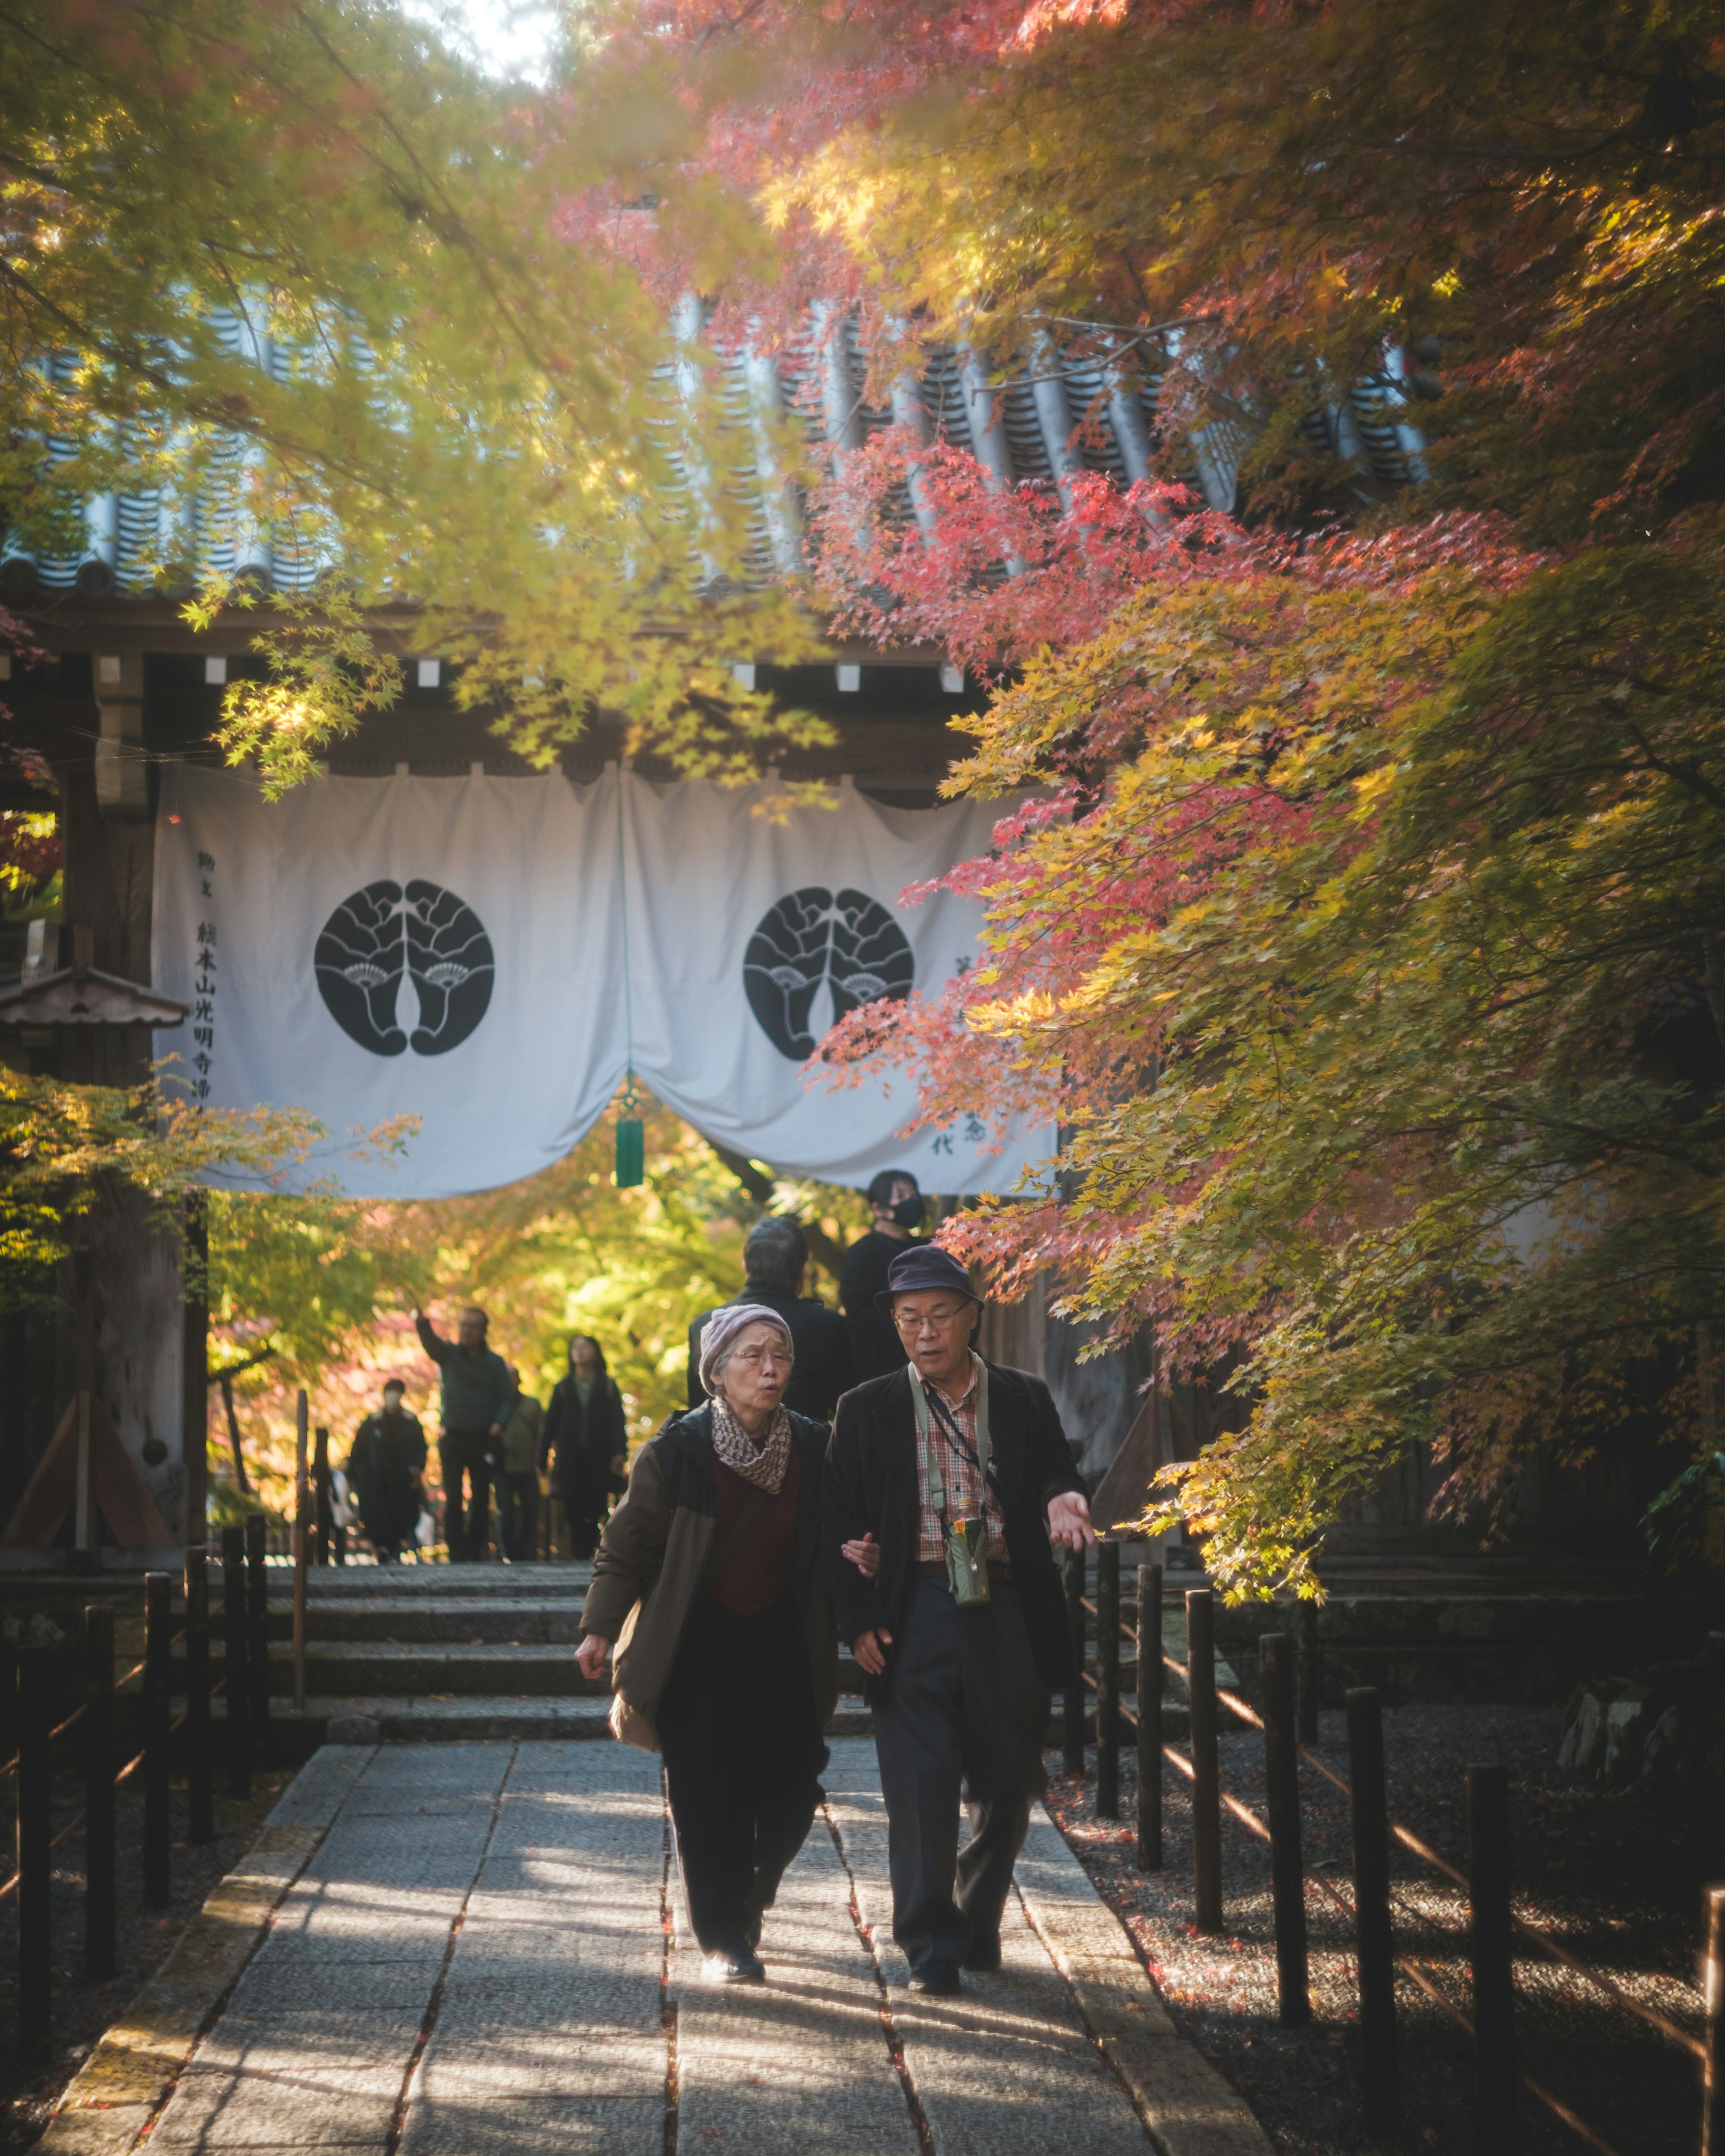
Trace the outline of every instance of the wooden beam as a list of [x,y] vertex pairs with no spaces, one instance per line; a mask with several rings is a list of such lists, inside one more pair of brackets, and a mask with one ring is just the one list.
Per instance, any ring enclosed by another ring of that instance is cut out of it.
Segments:
[[[124,1548],[165,1548],[175,1543],[104,1405],[94,1394],[90,1396],[90,1465],[95,1501],[119,1546]],[[68,1513],[77,1500],[77,1397],[74,1398],[37,1466],[0,1540],[0,1548],[44,1549],[53,1547]]]

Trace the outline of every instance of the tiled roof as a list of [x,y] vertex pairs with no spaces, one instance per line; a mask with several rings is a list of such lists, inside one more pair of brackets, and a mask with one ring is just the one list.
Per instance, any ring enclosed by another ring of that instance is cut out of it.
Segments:
[[[867,402],[868,362],[855,316],[835,317],[815,309],[805,335],[770,356],[739,350],[726,356],[709,388],[737,454],[721,476],[726,495],[750,510],[747,574],[762,583],[793,567],[801,547],[801,502],[773,471],[773,423],[787,419],[843,451],[897,421],[974,454],[1000,485],[1061,480],[1087,466],[1126,483],[1148,475],[1163,375],[1117,372],[1094,336],[1048,346],[1034,372],[993,385],[974,357],[952,347],[906,347],[913,360],[883,403]],[[98,596],[147,588],[151,565],[177,552],[207,575],[249,572],[275,591],[307,590],[331,562],[325,552],[241,535],[240,485],[249,447],[235,437],[223,448],[191,505],[175,504],[159,493],[105,495],[88,504],[88,544],[80,554],[34,557],[8,548],[6,561],[30,564],[41,586]],[[1386,492],[1424,478],[1422,437],[1408,422],[1401,354],[1389,350],[1380,374],[1353,382],[1344,397],[1315,408],[1306,425],[1315,450],[1358,460],[1371,489]],[[1244,428],[1221,418],[1185,434],[1184,476],[1214,510],[1235,507]],[[293,357],[234,315],[221,325],[229,347],[284,379]],[[683,485],[698,491],[702,477],[676,445],[675,407],[685,387],[683,367],[674,357],[664,368],[669,455]],[[676,337],[692,341],[702,326],[696,302],[678,310]],[[70,444],[49,443],[49,457],[70,455]]]

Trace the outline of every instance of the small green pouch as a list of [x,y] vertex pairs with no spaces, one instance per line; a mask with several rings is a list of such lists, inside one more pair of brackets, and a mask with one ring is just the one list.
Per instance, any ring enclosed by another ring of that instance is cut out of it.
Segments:
[[[910,1368],[919,1445],[926,1449],[931,1463],[931,1496],[942,1522],[949,1586],[960,1607],[988,1605],[991,1598],[986,1552],[988,1528],[983,1517],[948,1522],[946,1517],[946,1495],[938,1450],[932,1443],[930,1412],[920,1372],[911,1364]],[[985,1491],[990,1457],[986,1366],[978,1358],[977,1456],[982,1485]]]
[[950,1523],[946,1529],[946,1559],[949,1579],[956,1602],[962,1606],[987,1604],[991,1599],[986,1553],[987,1525],[983,1518],[968,1518]]

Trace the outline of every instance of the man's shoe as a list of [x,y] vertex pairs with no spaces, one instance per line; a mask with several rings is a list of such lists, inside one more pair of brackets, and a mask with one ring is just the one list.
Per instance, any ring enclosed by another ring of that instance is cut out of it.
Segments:
[[963,1958],[961,1966],[964,1970],[978,1973],[997,1973],[1001,1969],[1002,1961],[1000,1943],[997,1938],[988,1941],[980,1941],[973,1944]]
[[706,1953],[702,1958],[701,1972],[704,1982],[720,1984],[762,1981],[765,1975],[764,1967],[748,1943],[740,1941]]
[[912,1989],[933,1996],[949,1996],[959,1994],[963,1988],[957,1964],[950,1959],[937,1958],[930,1959],[911,1972],[910,1984]]

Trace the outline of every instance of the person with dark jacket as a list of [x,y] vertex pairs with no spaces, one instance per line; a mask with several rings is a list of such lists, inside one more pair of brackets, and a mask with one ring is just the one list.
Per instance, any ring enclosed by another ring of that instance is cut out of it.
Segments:
[[[788,1410],[817,1419],[829,1420],[839,1396],[856,1381],[846,1322],[841,1316],[801,1292],[809,1255],[806,1239],[795,1220],[773,1215],[756,1224],[744,1242],[746,1284],[743,1292],[721,1310],[750,1303],[773,1310],[789,1328],[795,1359],[783,1402]],[[700,1378],[701,1333],[716,1312],[701,1312],[689,1327],[688,1396],[691,1407],[698,1406],[706,1396]]]
[[583,1611],[580,1668],[596,1680],[614,1642],[613,1727],[624,1740],[661,1750],[691,1917],[709,1982],[760,1980],[762,1919],[813,1820],[827,1754],[821,1732],[837,1695],[836,1641],[819,1553],[822,1471],[829,1428],[783,1407],[793,1352],[785,1321],[766,1306],[741,1305],[716,1312],[705,1335],[701,1373],[707,1404],[669,1421],[635,1459],[626,1496],[607,1523]]
[[[1028,1373],[982,1361],[970,1344],[981,1310],[964,1269],[944,1250],[922,1245],[898,1255],[882,1300],[908,1351],[906,1368],[856,1387],[839,1402],[826,1466],[823,1552],[841,1636],[850,1643],[871,1708],[887,1818],[895,1932],[918,1989],[946,1995],[961,1989],[960,1968],[998,1969],[1000,1922],[1032,1802],[1045,1786],[1042,1762],[1052,1691],[1072,1681],[1066,1614],[1052,1546],[1093,1543],[1086,1498],[1047,1385]],[[958,1852],[960,1784],[971,1806],[972,1840]],[[865,1545],[879,1557],[873,1578],[852,1560]]]
[[858,1383],[905,1368],[906,1353],[890,1319],[878,1307],[878,1296],[886,1288],[891,1265],[911,1244],[913,1230],[922,1223],[925,1209],[916,1178],[906,1170],[886,1170],[875,1176],[865,1193],[875,1217],[873,1227],[846,1250],[839,1274],[839,1299],[849,1332]]
[[347,1471],[366,1532],[379,1563],[398,1563],[402,1548],[415,1540],[422,1502],[422,1476],[428,1456],[426,1439],[419,1419],[404,1407],[404,1385],[393,1378],[383,1387],[382,1407],[364,1419],[357,1432]]
[[551,1476],[553,1494],[562,1502],[567,1520],[571,1556],[590,1558],[596,1550],[610,1494],[624,1490],[624,1469],[628,1444],[625,1411],[619,1388],[608,1373],[600,1343],[588,1336],[575,1336],[568,1344],[569,1371],[553,1390],[539,1438],[538,1468]]
[[[489,1321],[484,1312],[470,1307],[461,1313],[454,1342],[442,1337],[418,1308],[413,1314],[420,1343],[440,1370],[440,1431],[439,1448],[444,1494],[444,1532],[450,1563],[485,1559],[489,1549],[490,1477],[498,1442],[513,1410],[516,1391],[506,1363],[485,1344]],[[470,1486],[470,1501],[464,1509],[463,1479]]]

